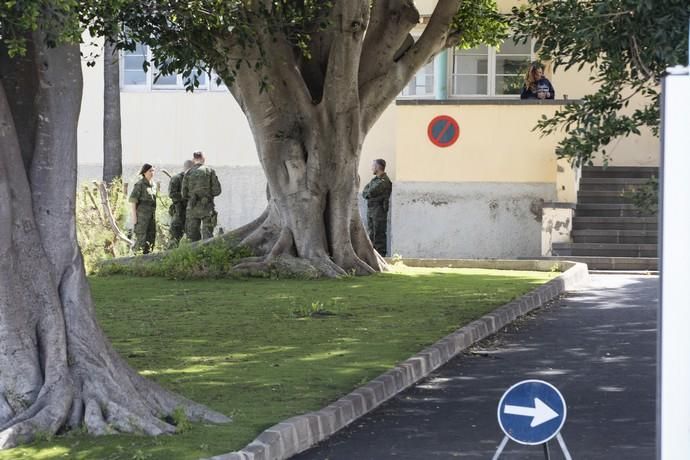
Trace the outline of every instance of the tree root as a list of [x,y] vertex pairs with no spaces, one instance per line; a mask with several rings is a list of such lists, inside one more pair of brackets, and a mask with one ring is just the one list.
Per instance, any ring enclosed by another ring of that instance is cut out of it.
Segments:
[[[262,277],[273,275],[302,278],[339,277],[349,275],[367,276],[387,269],[386,262],[373,248],[362,222],[358,217],[351,220],[349,231],[350,243],[346,240],[337,248],[331,248],[333,256],[321,250],[306,256],[298,255],[295,240],[295,236],[290,228],[280,223],[274,203],[269,203],[266,209],[257,219],[237,229],[215,238],[194,243],[190,247],[200,246],[220,241],[229,243],[239,241],[239,245],[249,248],[255,256],[242,259],[232,269],[233,273],[241,276]],[[133,257],[106,260],[101,265],[143,263],[156,261],[165,256],[166,252],[161,252]]]
[[89,375],[80,385],[84,390],[74,395],[72,379],[53,385],[43,394],[25,410],[0,427],[0,449],[11,448],[41,437],[48,437],[60,432],[63,427],[74,428],[82,425],[89,434],[97,436],[120,433],[129,433],[155,436],[175,433],[177,429],[170,416],[177,410],[181,410],[190,421],[201,421],[215,423],[229,423],[231,419],[219,413],[167,391],[153,382],[146,380],[130,368],[122,369],[116,364],[114,368],[123,372],[116,375],[105,375],[102,368],[95,368],[96,375]]

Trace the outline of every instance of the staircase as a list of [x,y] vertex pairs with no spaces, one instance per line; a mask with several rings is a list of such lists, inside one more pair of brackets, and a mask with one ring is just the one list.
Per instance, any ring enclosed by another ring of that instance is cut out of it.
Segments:
[[553,243],[552,252],[557,258],[585,262],[592,270],[658,270],[658,216],[641,213],[633,204],[628,192],[644,184],[653,176],[658,177],[658,168],[648,167],[583,167],[578,199],[573,222],[572,243]]

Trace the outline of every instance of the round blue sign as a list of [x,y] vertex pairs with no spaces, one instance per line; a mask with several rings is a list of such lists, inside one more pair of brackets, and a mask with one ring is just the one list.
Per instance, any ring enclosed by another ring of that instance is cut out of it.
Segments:
[[514,441],[521,444],[532,445],[543,444],[559,433],[565,421],[567,411],[565,401],[561,394],[552,384],[539,380],[525,380],[514,385],[505,392],[498,405],[498,419],[500,427],[507,436]]
[[445,115],[440,115],[431,120],[428,126],[428,137],[433,144],[439,147],[448,147],[454,144],[457,140],[460,134],[460,129],[457,121],[452,117]]

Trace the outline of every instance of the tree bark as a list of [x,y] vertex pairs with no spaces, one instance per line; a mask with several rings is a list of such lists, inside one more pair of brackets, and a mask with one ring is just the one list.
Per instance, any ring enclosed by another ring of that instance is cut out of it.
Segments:
[[122,151],[121,128],[120,87],[119,50],[106,38],[104,46],[104,108],[103,131],[103,151],[104,155],[103,172],[103,180],[109,184],[116,178],[122,176]]
[[[410,32],[419,20],[419,14],[411,0],[378,0],[374,2],[355,0],[336,0],[330,12],[328,28],[312,35],[310,58],[305,58],[281,35],[258,36],[261,53],[248,60],[264,60],[260,75],[268,80],[271,90],[261,91],[256,83],[258,73],[248,66],[241,66],[233,76],[232,92],[247,117],[255,139],[260,160],[267,177],[270,199],[263,216],[232,234],[259,255],[236,267],[251,272],[268,269],[277,260],[289,269],[291,261],[297,272],[306,268],[325,277],[347,274],[368,274],[385,269],[385,262],[373,248],[359,214],[357,200],[359,181],[357,173],[363,140],[375,122],[417,70],[444,47],[453,16],[457,12],[460,0],[440,0],[422,37],[416,44],[411,41]],[[256,30],[267,29],[258,21],[251,26]]]
[[[304,61],[292,50],[286,38],[274,35],[262,37],[264,52],[269,54],[265,71],[273,86],[281,91],[261,91],[256,83],[256,71],[245,66],[239,69],[231,90],[247,117],[255,138],[260,160],[267,177],[269,196],[268,206],[261,218],[232,234],[241,238],[241,243],[252,248],[258,256],[237,266],[238,270],[251,273],[276,267],[300,274],[333,277],[349,274],[370,274],[382,270],[386,264],[375,252],[362,224],[357,205],[358,183],[357,170],[364,134],[360,127],[360,111],[357,84],[358,61],[369,16],[369,4],[365,1],[337,2],[331,13],[331,21],[336,25],[328,34],[328,51],[320,55],[325,62],[314,62],[311,67],[326,69],[323,85],[305,82]],[[319,73],[309,71],[310,79]]]
[[[165,420],[177,407],[183,409],[190,419],[227,423],[228,418],[172,393],[143,378],[118,356],[97,324],[76,235],[75,201],[76,191],[76,137],[82,90],[80,51],[78,45],[62,45],[57,48],[47,48],[43,35],[36,33],[30,43],[30,59],[38,84],[33,98],[23,99],[24,92],[11,85],[22,85],[20,80],[7,78],[6,66],[14,63],[5,55],[0,60],[0,228],[0,392],[0,448],[12,447],[41,435],[50,435],[71,427],[83,426],[90,433],[98,435],[116,432],[131,432],[155,435],[174,432],[176,428]],[[20,139],[34,139],[33,144]]]

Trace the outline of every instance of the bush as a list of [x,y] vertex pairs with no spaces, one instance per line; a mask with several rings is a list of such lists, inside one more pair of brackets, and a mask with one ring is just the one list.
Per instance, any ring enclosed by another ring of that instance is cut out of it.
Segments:
[[657,177],[654,176],[643,185],[633,191],[631,196],[634,205],[641,213],[654,215],[658,215],[659,197],[659,186]]
[[[82,184],[77,193],[76,219],[77,225],[77,237],[82,252],[87,273],[92,273],[100,262],[110,259],[133,255],[128,243],[117,237],[109,222],[101,202],[98,183],[94,182]],[[169,229],[170,216],[168,211],[172,202],[170,198],[159,191],[156,212],[156,243],[154,247],[154,252],[168,249],[171,244]],[[112,214],[118,226],[124,233],[131,207],[124,191],[122,179],[117,177],[112,183],[108,190],[108,197]]]
[[[87,273],[92,271],[97,264],[102,260],[125,256],[130,253],[129,245],[117,237],[108,223],[106,215],[102,208],[100,195],[97,183],[81,184],[77,192],[76,211],[77,239],[82,252]],[[123,229],[126,219],[126,198],[124,194],[122,180],[116,179],[112,184],[109,190],[109,199],[113,215],[119,227]]]
[[145,259],[136,259],[123,263],[111,263],[100,265],[97,274],[104,276],[118,274],[137,276],[156,276],[174,279],[219,278],[233,276],[232,268],[242,259],[253,255],[248,248],[234,244],[226,239],[221,239],[193,245],[182,239],[179,247],[171,250],[157,257]]

